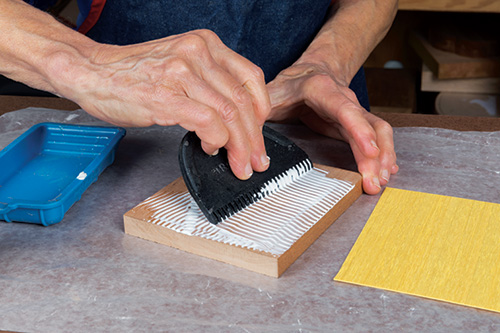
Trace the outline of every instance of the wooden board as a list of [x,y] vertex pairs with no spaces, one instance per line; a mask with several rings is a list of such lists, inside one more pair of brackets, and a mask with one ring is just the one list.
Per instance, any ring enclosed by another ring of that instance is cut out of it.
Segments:
[[[327,213],[298,239],[287,251],[280,255],[275,255],[265,252],[253,250],[195,236],[186,235],[162,226],[148,222],[149,218],[156,212],[149,206],[140,204],[129,211],[124,216],[125,233],[179,249],[188,252],[220,261],[256,272],[274,277],[279,277],[317,238],[362,194],[361,175],[357,173],[321,165],[314,165],[317,167],[328,172],[327,177],[346,181],[354,185],[353,189],[346,195]],[[181,177],[173,182],[152,196],[160,196],[166,193],[184,193],[188,191]]]
[[474,78],[489,77],[500,77],[500,57],[478,58],[467,57],[448,52],[439,50],[435,48],[420,34],[416,32],[411,32],[409,42],[423,61],[436,76],[437,78],[442,79]]
[[425,64],[422,66],[421,87],[421,91],[432,92],[442,92],[465,93],[495,94],[500,94],[500,77],[459,79],[438,79]]
[[14,111],[30,107],[36,107],[72,111],[81,108],[73,102],[63,98],[55,97],[45,97],[23,96],[14,96],[0,95],[0,115],[4,114],[8,112]]
[[[495,32],[498,25],[498,17],[493,21],[485,17],[475,15],[467,18],[463,16],[456,19],[444,18],[438,23],[432,25],[428,28],[427,39],[431,45],[437,49],[468,57],[481,58],[500,56],[500,47],[498,37]],[[467,25],[462,24],[467,21]]]
[[399,10],[416,10],[435,11],[458,12],[479,12],[500,13],[500,2],[495,0],[449,0],[445,1],[427,0],[399,0],[398,6]]

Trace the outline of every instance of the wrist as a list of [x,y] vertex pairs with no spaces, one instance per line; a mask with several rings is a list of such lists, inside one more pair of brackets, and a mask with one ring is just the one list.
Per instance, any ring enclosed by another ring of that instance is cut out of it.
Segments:
[[53,17],[21,1],[13,0],[0,1],[0,28],[3,32],[0,36],[0,73],[14,80],[25,83],[31,87],[48,91],[58,95],[62,95],[58,88],[60,80],[64,78],[66,72],[71,68],[70,59],[75,63],[81,63],[86,56],[96,43],[88,38],[56,21]]
[[48,89],[55,94],[72,100],[77,102],[74,87],[81,87],[90,84],[88,75],[91,71],[92,63],[92,55],[95,49],[99,49],[99,44],[82,35],[63,40],[51,41],[50,46],[46,48],[43,57],[38,57],[37,61],[35,65],[35,70],[40,73],[41,77],[45,78]]
[[363,64],[371,52],[386,34],[397,11],[397,0],[391,0],[385,1],[337,0],[332,5],[326,22],[297,63],[314,63],[328,69],[333,76],[337,78],[339,82],[347,86]]
[[310,67],[315,68],[315,69],[328,74],[336,79],[337,83],[343,86],[348,86],[354,74],[351,74],[352,70],[350,64],[342,61],[334,55],[336,55],[335,48],[329,46],[324,46],[320,47],[312,47],[302,54],[302,56],[297,60],[295,64],[305,68]]

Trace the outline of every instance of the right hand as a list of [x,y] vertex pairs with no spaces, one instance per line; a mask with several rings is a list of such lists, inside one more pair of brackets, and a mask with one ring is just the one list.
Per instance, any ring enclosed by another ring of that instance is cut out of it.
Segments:
[[89,113],[103,120],[119,126],[149,126],[155,124],[166,126],[177,124],[190,131],[195,131],[202,142],[203,150],[208,154],[215,154],[221,146],[226,148],[231,169],[239,179],[248,179],[254,171],[265,171],[269,164],[264,145],[262,127],[270,111],[270,102],[262,70],[248,60],[226,47],[214,33],[208,30],[198,30],[134,45],[122,46],[98,44],[88,60],[81,65],[63,52],[53,55],[54,62],[48,63],[48,70],[59,70],[52,85],[56,87],[57,93],[76,102]]
[[355,93],[339,80],[329,67],[320,65],[320,61],[314,62],[315,58],[309,55],[308,62],[296,63],[281,72],[268,86],[272,107],[269,120],[279,121],[284,119],[297,118],[316,132],[333,138],[342,140],[350,144],[359,171],[363,177],[363,189],[368,194],[378,194],[381,190],[381,185],[386,185],[389,181],[390,175],[398,172],[398,167],[396,163],[396,154],[394,150],[393,131],[389,124],[366,110],[360,104]]

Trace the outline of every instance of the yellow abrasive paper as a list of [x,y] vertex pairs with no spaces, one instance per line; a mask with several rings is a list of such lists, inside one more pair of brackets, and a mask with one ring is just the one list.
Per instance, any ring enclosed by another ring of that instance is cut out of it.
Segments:
[[373,212],[340,270],[334,280],[399,292],[489,310],[500,312],[500,204],[491,203],[445,196],[390,188],[386,188]]

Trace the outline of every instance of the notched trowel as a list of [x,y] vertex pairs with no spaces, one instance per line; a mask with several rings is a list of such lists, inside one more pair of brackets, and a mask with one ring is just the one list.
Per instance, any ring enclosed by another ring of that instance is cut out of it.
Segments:
[[250,179],[243,181],[234,176],[230,168],[227,157],[227,151],[222,148],[216,156],[207,155],[201,148],[201,142],[194,132],[188,132],[181,141],[179,152],[179,159],[180,167],[184,181],[190,193],[197,203],[200,209],[211,223],[216,224],[220,222],[255,202],[289,184],[312,168],[312,163],[306,153],[287,138],[264,125],[263,134],[267,153],[270,158],[270,167],[264,172],[255,172]]

